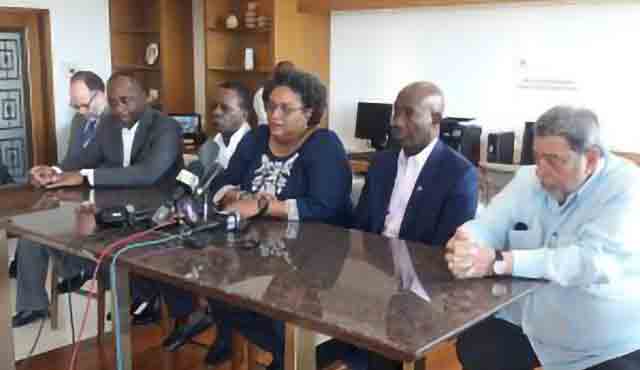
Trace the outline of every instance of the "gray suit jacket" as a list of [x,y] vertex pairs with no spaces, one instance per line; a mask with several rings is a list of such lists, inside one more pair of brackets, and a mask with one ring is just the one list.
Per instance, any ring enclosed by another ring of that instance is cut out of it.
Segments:
[[162,180],[174,177],[183,165],[182,152],[182,140],[179,126],[176,121],[157,111],[147,107],[144,112],[137,129],[133,143],[130,166],[123,168],[123,147],[121,131],[122,126],[115,117],[109,114],[103,117],[97,131],[95,140],[84,150],[83,155],[65,159],[61,166],[64,171],[76,171],[82,169],[95,169],[94,176],[94,186],[146,186],[155,184]]

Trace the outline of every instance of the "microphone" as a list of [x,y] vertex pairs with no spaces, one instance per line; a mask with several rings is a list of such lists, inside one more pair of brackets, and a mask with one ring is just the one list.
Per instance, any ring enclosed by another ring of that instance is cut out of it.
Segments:
[[198,160],[194,160],[185,168],[179,172],[176,178],[176,186],[171,195],[171,198],[160,205],[152,216],[152,221],[156,224],[160,224],[170,219],[170,217],[174,215],[176,209],[176,205],[178,201],[184,198],[189,194],[193,194],[196,190],[202,176],[205,170],[203,164]]
[[214,164],[209,172],[205,174],[202,179],[201,185],[198,186],[195,193],[199,196],[208,191],[209,188],[214,179],[218,177],[218,175],[224,171],[224,168],[218,163],[214,161]]
[[212,139],[208,139],[199,149],[198,154],[199,159],[193,161],[184,169],[180,171],[176,179],[176,180],[180,186],[175,190],[173,198],[175,200],[182,198],[187,193],[194,194],[200,185],[204,183],[207,178],[215,172],[220,165],[216,160],[219,154],[220,148],[216,142]]
[[104,208],[97,212],[95,216],[96,222],[99,225],[116,227],[127,226],[133,226],[140,222],[146,221],[151,219],[154,212],[152,209],[141,209],[143,210],[136,209],[134,205],[130,204],[127,204],[123,206],[117,206]]
[[219,157],[220,148],[216,142],[211,138],[204,143],[199,147],[198,153],[198,157],[201,164],[203,165],[204,169],[203,173],[206,175],[210,173],[214,168],[216,164],[219,165],[217,161],[218,155]]
[[173,199],[178,199],[184,196],[184,192],[194,193],[196,190],[200,182],[200,179],[206,170],[203,165],[200,161],[196,160],[188,164],[187,168],[181,169],[177,176],[176,181],[178,186],[175,190],[173,194]]
[[173,215],[177,214],[181,215],[181,219],[192,226],[200,222],[198,211],[201,207],[193,196],[198,197],[203,193],[202,184],[211,184],[211,180],[217,176],[222,170],[221,166],[216,160],[219,154],[220,147],[213,139],[209,139],[201,145],[198,151],[198,159],[193,161],[185,168],[180,171],[176,178],[176,187],[173,193],[170,201],[164,203],[157,209],[152,218],[155,223],[158,224],[167,220]]
[[209,176],[204,178],[203,184],[197,188],[195,195],[203,198],[203,217],[206,222],[209,216],[209,189],[212,182],[224,169],[219,163],[215,162],[214,161],[215,165],[212,169],[210,174],[206,174]]

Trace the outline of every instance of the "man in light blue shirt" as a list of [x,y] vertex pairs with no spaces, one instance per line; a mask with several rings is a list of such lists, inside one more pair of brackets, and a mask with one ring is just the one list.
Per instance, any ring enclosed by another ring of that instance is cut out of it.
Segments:
[[521,168],[512,181],[497,195],[484,213],[461,227],[447,244],[447,260],[451,271],[457,278],[474,278],[496,274],[549,280],[549,284],[462,334],[457,343],[458,356],[465,370],[501,370],[530,369],[542,365],[545,370],[622,369],[640,369],[640,278],[640,176],[640,170],[632,164],[606,151],[601,144],[597,116],[589,110],[560,106],[545,112],[536,123],[534,145],[536,165]]

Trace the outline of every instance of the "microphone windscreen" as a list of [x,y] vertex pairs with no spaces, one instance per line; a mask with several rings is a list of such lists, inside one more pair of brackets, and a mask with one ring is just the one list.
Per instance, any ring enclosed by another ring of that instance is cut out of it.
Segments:
[[185,169],[194,175],[200,178],[202,178],[205,173],[205,168],[203,164],[200,160],[195,160],[193,161],[187,165]]
[[198,186],[200,182],[200,177],[196,175],[185,169],[182,169],[176,178],[177,182],[184,185],[184,186],[188,186],[191,192],[194,192]]
[[210,173],[213,166],[217,163],[217,159],[219,155],[220,148],[216,142],[211,138],[201,145],[198,151],[199,162],[200,161],[204,168],[204,173]]
[[170,217],[172,213],[171,206],[166,204],[162,204],[156,211],[153,215],[152,217],[152,221],[156,224],[160,224],[166,222]]
[[220,173],[225,170],[224,169],[221,164],[217,162],[213,162],[213,165],[206,171],[205,172],[201,178],[202,178],[202,180],[200,184],[201,187],[208,187],[210,184],[212,179],[216,177],[219,173]]

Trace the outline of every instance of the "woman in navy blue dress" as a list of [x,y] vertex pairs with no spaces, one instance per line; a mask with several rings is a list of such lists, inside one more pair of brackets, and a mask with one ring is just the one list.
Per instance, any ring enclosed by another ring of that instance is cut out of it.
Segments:
[[267,207],[264,211],[268,216],[293,221],[316,221],[345,225],[350,212],[351,172],[343,145],[335,133],[327,129],[318,127],[326,106],[326,89],[315,76],[297,71],[288,73],[279,75],[266,84],[264,92],[265,105],[268,116],[268,125],[261,125],[243,138],[230,162],[224,177],[224,189],[218,192],[216,199],[224,208],[237,211],[244,217],[249,217],[257,213],[261,207]]
[[[350,197],[352,176],[345,150],[337,135],[329,130],[318,126],[326,108],[327,98],[326,89],[317,77],[301,71],[292,71],[285,74],[279,74],[265,85],[263,96],[268,117],[268,125],[262,125],[245,135],[232,158],[224,175],[222,186],[213,199],[221,208],[238,212],[244,218],[260,215],[291,221],[314,221],[346,226],[352,209]],[[284,323],[253,312],[237,309],[216,300],[210,300],[211,314],[217,326],[217,338],[206,359],[209,364],[217,365],[231,357],[231,329],[234,328],[262,348],[272,353],[273,361],[267,369],[281,369],[283,365],[284,347]]]

